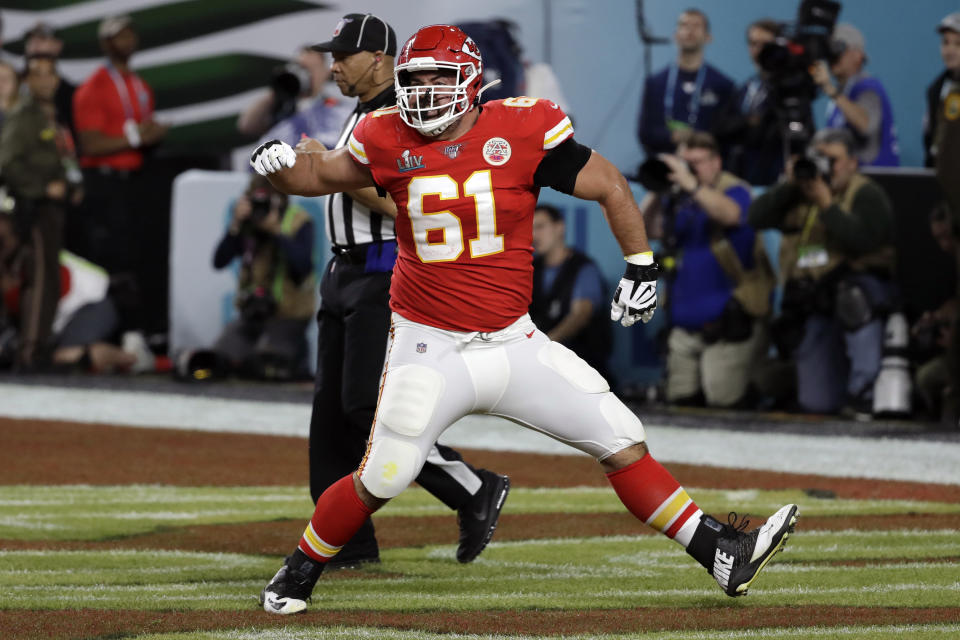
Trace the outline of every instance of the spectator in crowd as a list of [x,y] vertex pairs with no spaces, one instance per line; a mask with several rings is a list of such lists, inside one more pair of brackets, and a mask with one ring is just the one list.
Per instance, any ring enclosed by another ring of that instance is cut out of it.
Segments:
[[[117,295],[117,287],[112,287],[107,273],[100,268],[66,251],[60,251],[58,266],[61,285],[52,327],[51,364],[58,370],[79,370],[103,373],[123,372],[138,373],[154,370],[156,359],[147,347],[142,335],[136,332],[123,331],[123,295]],[[29,274],[24,273],[22,262],[25,255],[14,221],[9,214],[0,213],[0,299],[8,313],[15,317],[27,312],[22,306]],[[6,361],[5,354],[0,354],[0,361]]]
[[679,15],[674,37],[678,50],[676,60],[665,69],[645,80],[639,119],[639,139],[648,157],[663,152],[674,152],[679,136],[689,130],[709,131],[719,110],[729,99],[735,88],[731,79],[704,61],[704,48],[712,40],[707,16],[699,9],[688,9]]
[[612,335],[606,300],[608,289],[596,264],[588,255],[566,244],[566,227],[562,212],[552,205],[538,204],[533,217],[534,276],[530,315],[536,326],[552,340],[568,347],[610,381],[610,371],[607,363],[612,347]]
[[713,136],[705,132],[694,132],[681,142],[676,155],[663,154],[659,157],[670,167],[669,179],[678,191],[665,195],[648,194],[640,206],[652,230],[661,229],[657,235],[672,235],[664,244],[676,248],[676,268],[670,289],[666,397],[670,403],[729,407],[745,401],[754,364],[767,344],[763,320],[768,313],[774,277],[761,244],[746,219],[751,199],[749,184],[723,170],[719,147]]
[[99,42],[108,59],[77,90],[74,96],[74,117],[87,197],[84,206],[67,230],[76,252],[115,274],[134,273],[139,253],[138,215],[144,194],[137,183],[146,150],[161,142],[168,128],[153,119],[154,99],[152,89],[130,68],[130,60],[138,45],[138,39],[131,17],[123,15],[105,18],[98,26]]
[[927,109],[924,119],[924,132],[925,166],[934,168],[937,155],[937,139],[943,119],[960,117],[960,12],[955,12],[943,18],[937,28],[940,38],[940,52],[945,68],[927,89]]
[[556,75],[549,64],[526,61],[517,33],[520,27],[511,19],[499,18],[483,22],[466,22],[456,25],[475,41],[484,55],[484,83],[500,80],[498,84],[491,87],[483,93],[483,100],[487,101],[517,96],[526,96],[549,99],[554,102],[569,115],[568,104]]
[[[49,57],[58,61],[63,48],[63,43],[49,24],[43,22],[39,22],[24,35],[25,42],[24,49],[26,58],[40,55]],[[76,133],[73,122],[73,96],[77,87],[57,72],[58,83],[54,97],[57,122],[69,129],[72,135],[76,138]]]
[[942,188],[953,210],[960,211],[960,181],[956,180],[960,172],[960,11],[943,18],[937,28],[941,38],[941,54],[945,67],[944,71],[927,90],[927,113],[924,120],[924,140],[926,165],[935,168]]
[[[931,416],[957,419],[956,400],[959,380],[955,378],[954,368],[950,366],[950,356],[956,357],[957,324],[960,319],[960,290],[935,310],[925,312],[912,328],[912,334],[918,351],[932,356],[916,369],[915,384],[927,412]],[[958,221],[947,202],[941,202],[931,211],[930,220],[931,234],[941,250],[959,258],[958,247]]]
[[814,160],[793,162],[788,168],[788,179],[755,199],[750,209],[749,221],[756,229],[777,228],[783,232],[780,256],[780,275],[785,284],[781,315],[774,327],[774,338],[781,353],[794,357],[797,374],[797,400],[802,411],[831,414],[842,408],[859,413],[870,412],[873,383],[881,364],[884,322],[883,315],[891,304],[894,259],[892,203],[881,187],[859,172],[854,139],[848,129],[826,129],[817,133],[812,142]]
[[823,61],[817,63],[811,73],[814,80],[828,98],[826,127],[831,128],[845,128],[851,132],[855,141],[857,158],[861,166],[899,166],[899,151],[892,107],[882,83],[867,72],[864,68],[867,62],[864,37],[857,28],[849,24],[837,24],[833,32],[831,46],[836,56],[829,66]]
[[315,229],[311,217],[302,208],[290,205],[287,196],[276,191],[264,177],[253,175],[246,190],[236,201],[227,230],[217,247],[213,259],[213,268],[224,269],[237,258],[241,260],[235,303],[240,317],[226,326],[212,348],[225,372],[266,379],[290,379],[306,371],[306,329],[313,314],[315,297],[312,255]]
[[237,125],[239,132],[266,140],[279,139],[293,146],[305,135],[318,140],[329,148],[335,146],[340,132],[340,126],[351,110],[351,106],[338,95],[332,95],[332,88],[329,82],[330,68],[326,53],[304,46],[298,51],[297,59],[276,70],[271,80],[270,88],[246,108],[239,116]]
[[[318,315],[317,374],[309,434],[310,490],[314,502],[338,480],[358,466],[368,449],[368,437],[375,414],[387,345],[369,336],[386,335],[391,325],[390,290],[397,249],[394,221],[397,210],[392,197],[381,197],[373,186],[330,195],[326,202],[327,235],[333,254],[320,282],[321,306]],[[336,147],[344,148],[352,131],[370,112],[397,104],[393,73],[397,42],[393,28],[374,14],[347,14],[339,21],[330,40],[313,46],[332,55],[334,80],[344,96],[357,98],[353,112],[346,120]],[[460,536],[456,557],[461,564],[473,561],[490,541],[510,486],[508,478],[486,469],[474,469],[456,450],[437,444],[430,451],[416,482],[452,510],[456,510]],[[368,517],[330,564],[337,569],[379,561],[379,547],[372,522]],[[323,151],[316,140],[305,140],[298,149]],[[459,147],[445,153],[458,154]]]
[[13,109],[17,103],[19,96],[20,78],[14,66],[8,62],[0,60],[0,128],[1,130],[8,115]]
[[724,166],[728,171],[754,185],[770,185],[777,181],[783,171],[785,150],[785,137],[764,70],[760,67],[759,56],[764,46],[780,36],[781,24],[771,19],[761,19],[750,24],[747,30],[747,45],[756,73],[733,93],[716,119],[713,132],[724,151]]
[[24,82],[29,92],[9,116],[0,136],[0,168],[8,187],[16,199],[16,214],[21,236],[26,238],[24,291],[21,318],[19,366],[25,369],[42,368],[48,364],[52,324],[60,291],[58,259],[63,240],[63,230],[66,202],[70,199],[77,201],[82,195],[72,140],[68,130],[56,123],[54,99],[57,83],[54,57],[36,55],[27,59]]

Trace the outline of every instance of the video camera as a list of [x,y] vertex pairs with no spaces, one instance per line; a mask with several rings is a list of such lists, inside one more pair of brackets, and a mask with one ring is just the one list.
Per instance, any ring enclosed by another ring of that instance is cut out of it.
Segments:
[[273,114],[275,121],[283,120],[296,112],[297,101],[301,95],[307,93],[311,87],[311,80],[309,72],[301,65],[295,62],[289,62],[274,69],[271,75],[270,86],[274,93],[276,98],[274,105]]
[[842,6],[834,0],[803,0],[799,5],[795,24],[785,26],[784,35],[765,45],[759,54],[758,63],[766,73],[771,98],[780,120],[782,133],[788,153],[793,154],[802,153],[809,143],[813,133],[811,104],[817,93],[817,87],[810,74],[811,67],[820,60],[831,62],[837,58],[840,52],[831,48],[831,36]]

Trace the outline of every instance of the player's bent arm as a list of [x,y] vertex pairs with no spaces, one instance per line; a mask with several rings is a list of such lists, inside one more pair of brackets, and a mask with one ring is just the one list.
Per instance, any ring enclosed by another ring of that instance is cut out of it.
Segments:
[[351,191],[347,193],[353,200],[375,212],[395,219],[397,215],[397,208],[391,196],[386,193],[382,198],[375,187],[368,187]]
[[642,215],[627,181],[616,167],[601,155],[594,151],[585,165],[578,173],[573,193],[578,198],[596,201],[601,205],[610,227],[625,256],[650,251]]
[[251,163],[261,174],[266,176],[274,187],[284,193],[292,195],[311,196],[325,195],[338,192],[346,192],[376,185],[368,169],[360,166],[352,160],[347,149],[343,148],[330,151],[293,151],[289,146],[277,141],[272,141],[263,145],[255,151]]

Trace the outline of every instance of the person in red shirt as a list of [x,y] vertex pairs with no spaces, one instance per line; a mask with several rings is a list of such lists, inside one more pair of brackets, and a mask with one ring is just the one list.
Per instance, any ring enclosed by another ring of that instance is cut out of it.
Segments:
[[167,133],[167,127],[153,120],[154,98],[152,90],[130,67],[130,59],[139,44],[130,16],[114,16],[103,19],[98,29],[100,44],[108,59],[74,93],[74,122],[77,133],[80,165],[83,170],[86,189],[85,205],[68,229],[69,247],[115,274],[132,272],[139,253],[137,235],[137,204],[143,197],[136,185],[138,172],[143,166],[145,151],[159,143]]
[[641,215],[626,180],[609,161],[574,140],[570,119],[551,101],[524,97],[481,103],[482,57],[474,42],[455,26],[437,25],[421,28],[401,49],[394,72],[398,104],[369,113],[355,128],[346,147],[332,151],[296,151],[280,141],[265,142],[252,154],[251,165],[283,192],[310,196],[374,186],[390,194],[397,207],[396,226],[399,252],[391,284],[392,323],[379,400],[366,454],[357,471],[330,486],[321,496],[299,544],[260,595],[264,611],[283,615],[303,611],[322,570],[369,515],[411,484],[436,438],[458,418],[476,413],[500,416],[544,433],[596,457],[620,499],[632,514],[680,544],[713,575],[727,595],[742,595],[792,531],[799,513],[796,504],[785,505],[756,530],[746,534],[745,525],[723,524],[702,512],[670,473],[648,454],[642,422],[611,392],[605,379],[576,355],[538,330],[528,315],[532,286],[532,220],[539,190],[546,186],[600,203],[628,264],[611,303],[611,318],[627,326],[650,319],[656,307],[657,269],[648,244]]

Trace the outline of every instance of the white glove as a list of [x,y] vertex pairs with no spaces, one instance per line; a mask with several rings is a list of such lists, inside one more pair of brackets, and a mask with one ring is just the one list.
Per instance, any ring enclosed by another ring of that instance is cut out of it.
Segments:
[[287,143],[274,139],[260,145],[252,154],[250,163],[257,173],[263,176],[279,171],[284,168],[293,167],[296,161],[296,153]]
[[615,322],[619,320],[624,327],[629,327],[635,323],[638,317],[646,324],[652,318],[657,305],[656,288],[659,269],[655,263],[647,265],[639,265],[627,262],[625,273],[621,279],[614,295],[611,307],[611,319]]

